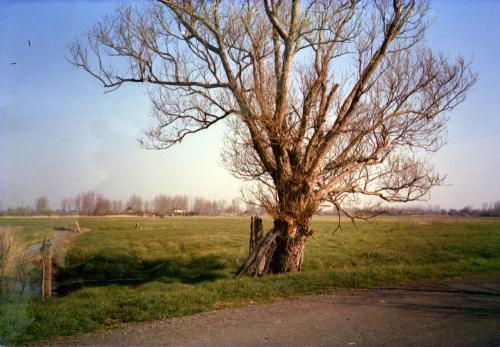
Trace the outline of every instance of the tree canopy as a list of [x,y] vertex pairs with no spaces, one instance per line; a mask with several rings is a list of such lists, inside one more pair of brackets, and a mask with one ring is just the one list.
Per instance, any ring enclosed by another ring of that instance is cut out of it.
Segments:
[[348,215],[346,204],[358,196],[366,196],[390,202],[405,202],[420,199],[442,180],[421,153],[437,151],[441,147],[446,114],[463,101],[466,93],[477,79],[463,58],[452,60],[426,47],[424,37],[428,26],[427,15],[429,6],[426,1],[408,0],[350,0],[300,1],[296,0],[212,1],[162,0],[148,3],[145,7],[123,6],[90,29],[84,40],[75,42],[71,47],[72,61],[95,77],[110,91],[129,83],[148,83],[156,123],[146,133],[143,143],[146,147],[160,149],[179,143],[187,136],[206,129],[224,119],[230,127],[223,153],[224,163],[235,176],[256,183],[255,196],[273,217],[287,226],[281,233],[287,241],[299,237],[304,240],[310,234],[309,219],[326,201]]

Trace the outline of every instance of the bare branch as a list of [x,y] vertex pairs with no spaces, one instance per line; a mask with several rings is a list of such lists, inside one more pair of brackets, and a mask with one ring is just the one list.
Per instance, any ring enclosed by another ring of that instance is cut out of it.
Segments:
[[142,141],[145,147],[158,149],[167,148],[224,120],[228,130],[222,155],[224,164],[234,176],[254,183],[253,196],[278,220],[303,221],[301,235],[306,238],[310,230],[307,222],[324,202],[330,202],[342,214],[353,219],[359,218],[343,205],[362,196],[386,202],[404,202],[424,199],[432,188],[444,181],[426,161],[425,153],[437,151],[444,142],[443,134],[448,113],[464,101],[466,94],[478,79],[462,57],[452,61],[425,47],[424,35],[428,27],[426,1],[406,0],[344,0],[312,1],[252,0],[243,2],[159,0],[143,7],[124,6],[92,27],[83,40],[74,42],[70,49],[72,63],[100,81],[106,90],[112,91],[126,84],[143,83],[149,86],[155,122]]

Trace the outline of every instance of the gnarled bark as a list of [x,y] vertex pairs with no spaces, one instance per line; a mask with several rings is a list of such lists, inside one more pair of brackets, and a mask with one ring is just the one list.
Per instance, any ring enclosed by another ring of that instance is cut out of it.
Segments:
[[304,247],[306,239],[311,233],[309,226],[309,220],[301,221],[279,219],[274,221],[274,225],[273,229],[269,231],[256,247],[250,253],[246,261],[238,272],[238,276],[244,274],[258,276],[274,273],[280,273],[297,272],[301,270],[302,265],[304,258]]

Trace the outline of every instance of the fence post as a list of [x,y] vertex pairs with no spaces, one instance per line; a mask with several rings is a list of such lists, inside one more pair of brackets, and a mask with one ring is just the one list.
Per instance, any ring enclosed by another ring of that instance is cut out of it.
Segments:
[[80,227],[77,221],[75,221],[74,226],[73,232],[76,234],[79,234],[81,232]]
[[50,240],[44,240],[40,250],[42,261],[42,284],[41,282],[42,297],[51,297],[52,279],[52,258],[51,245]]
[[257,216],[251,218],[250,230],[251,229],[250,235],[249,250],[249,255],[253,250],[259,243],[263,237],[264,236],[263,229],[262,219]]
[[254,233],[253,234],[254,224],[254,218],[255,217],[251,216],[250,231],[249,248],[249,254],[251,254],[253,247],[253,243],[254,243],[253,239]]

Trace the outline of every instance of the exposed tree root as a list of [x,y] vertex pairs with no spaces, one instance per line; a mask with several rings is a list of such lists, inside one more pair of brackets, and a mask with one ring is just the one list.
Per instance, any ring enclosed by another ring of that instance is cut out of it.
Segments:
[[296,272],[301,270],[301,266],[304,258],[304,245],[306,237],[300,234],[289,238],[287,234],[284,235],[282,230],[274,228],[263,237],[256,247],[253,248],[245,262],[238,271],[236,275],[241,275],[260,276],[273,273],[279,273]]
[[279,234],[273,230],[272,230],[267,233],[257,246],[253,248],[246,261],[242,266],[237,272],[237,275],[249,275],[258,276],[266,274],[269,272],[269,266],[271,262],[274,252],[276,248],[276,238]]

